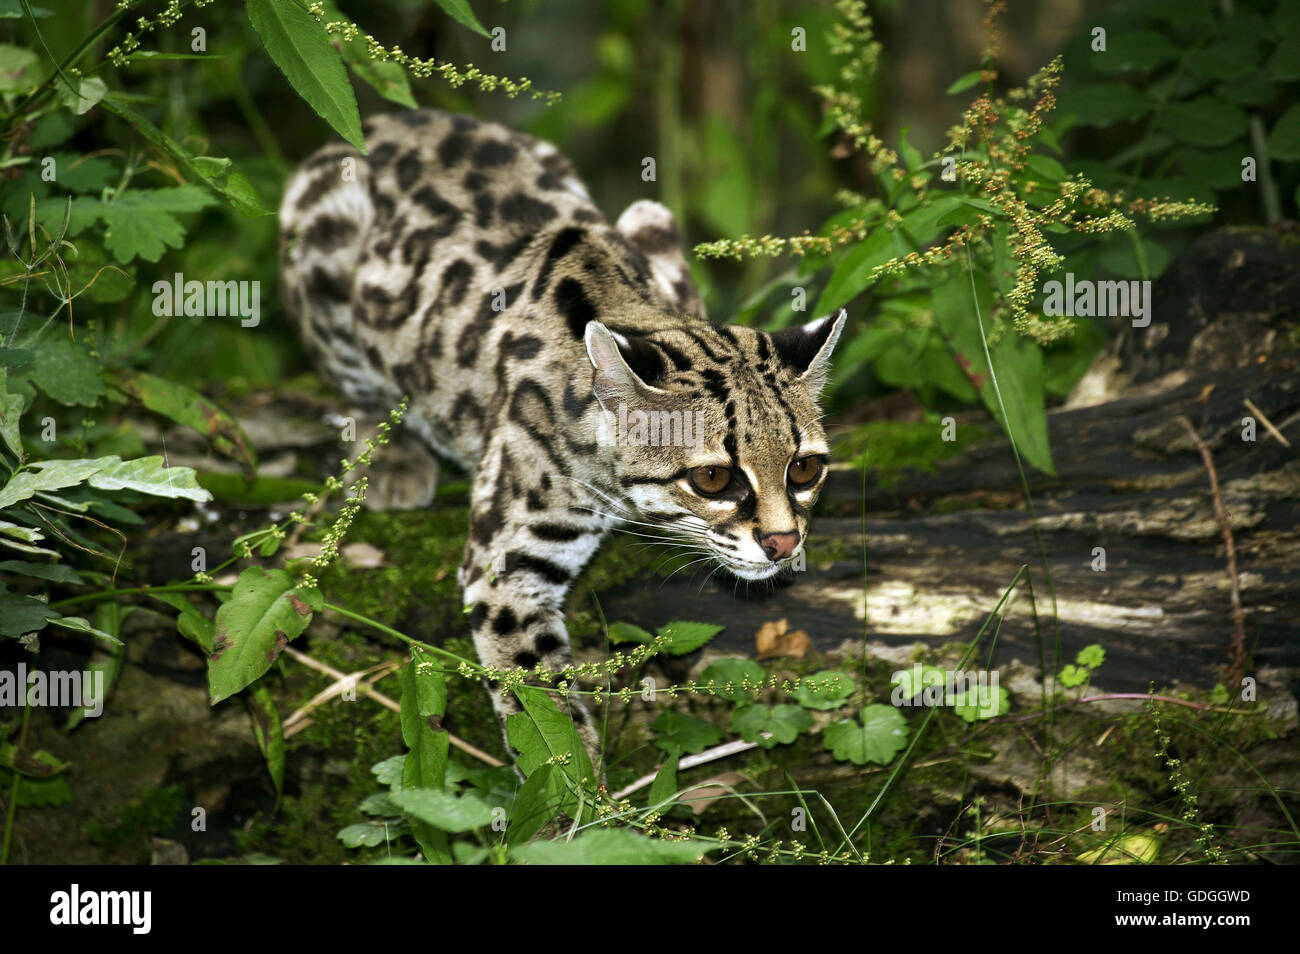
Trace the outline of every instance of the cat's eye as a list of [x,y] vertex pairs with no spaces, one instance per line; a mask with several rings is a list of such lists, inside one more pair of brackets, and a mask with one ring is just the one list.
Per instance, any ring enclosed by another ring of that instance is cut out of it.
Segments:
[[732,479],[732,473],[729,468],[717,466],[703,466],[692,469],[689,473],[689,479],[695,490],[706,495],[715,495],[724,491],[730,486]]
[[820,457],[809,456],[792,462],[788,469],[787,474],[790,484],[795,487],[802,487],[810,485],[820,477],[824,465]]

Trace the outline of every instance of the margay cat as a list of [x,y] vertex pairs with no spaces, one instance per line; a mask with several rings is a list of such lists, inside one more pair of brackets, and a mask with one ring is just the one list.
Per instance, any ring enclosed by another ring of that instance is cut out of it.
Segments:
[[[386,409],[409,395],[408,425],[433,448],[474,472],[469,535],[460,580],[478,653],[484,664],[560,670],[572,661],[562,612],[566,592],[608,531],[621,525],[643,535],[676,537],[748,581],[776,575],[801,554],[811,509],[825,477],[828,447],[816,401],[845,315],[773,333],[709,323],[684,261],[672,215],[658,202],[636,201],[611,228],[568,163],[552,145],[495,124],[435,111],[410,111],[366,122],[367,156],[344,144],[329,144],[307,159],[288,182],[280,211],[283,300],[320,368],[355,401]],[[610,432],[609,421],[637,421],[636,412],[689,412],[697,433],[675,445],[632,440],[636,428]],[[590,715],[575,703],[570,710],[588,749],[599,751]],[[499,716],[518,710],[518,703],[493,693]]]

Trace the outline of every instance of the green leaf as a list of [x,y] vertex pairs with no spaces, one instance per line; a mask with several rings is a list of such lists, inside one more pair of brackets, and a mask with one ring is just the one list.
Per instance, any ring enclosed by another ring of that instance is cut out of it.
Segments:
[[903,215],[901,228],[891,231],[882,227],[871,232],[866,239],[852,247],[836,267],[812,313],[826,314],[846,304],[877,281],[871,275],[876,268],[893,258],[910,250],[899,233],[900,229],[918,245],[923,247],[936,239],[940,233],[939,221],[958,209],[964,209],[961,221],[974,221],[975,213],[963,204],[961,199],[951,194],[941,194],[924,206],[919,206]]
[[54,86],[60,99],[69,110],[76,115],[83,115],[102,101],[107,91],[107,86],[103,80],[97,77],[70,77],[70,82],[58,74],[54,78]]
[[825,747],[831,750],[836,759],[862,765],[870,762],[882,765],[888,764],[905,745],[909,729],[903,716],[892,706],[875,704],[862,709],[860,721],[856,719],[844,720],[827,727],[823,733]]
[[105,158],[92,156],[88,158],[75,153],[57,153],[50,156],[54,161],[55,182],[61,188],[69,192],[86,193],[98,193],[113,180],[118,173],[116,164]]
[[486,37],[490,35],[475,15],[467,0],[436,0],[439,6],[459,23],[474,32]]
[[274,0],[246,0],[246,9],[249,19],[271,58],[295,90],[337,133],[363,153],[365,146],[357,104],[339,53],[330,42],[322,26],[305,9],[294,3]]
[[811,728],[812,718],[805,709],[795,705],[783,704],[772,707],[761,705],[750,705],[741,707],[733,712],[731,723],[732,731],[738,733],[745,741],[756,742],[763,748],[773,748],[777,745],[792,743],[801,733]]
[[1085,667],[1079,667],[1072,664],[1067,664],[1062,670],[1059,676],[1060,683],[1068,688],[1075,688],[1087,682],[1091,672]]
[[111,462],[91,475],[88,480],[89,486],[106,491],[128,490],[174,499],[185,498],[201,503],[212,499],[211,494],[197,484],[195,472],[191,468],[182,466],[166,467],[162,456],[153,456],[124,461],[113,458]]
[[1126,30],[1109,31],[1107,49],[1103,52],[1094,53],[1088,61],[1100,71],[1107,72],[1125,70],[1147,71],[1177,58],[1180,52],[1178,47],[1161,33],[1147,30]]
[[978,70],[974,70],[965,74],[952,83],[945,91],[945,95],[954,95],[972,87],[982,81],[982,71]]
[[22,500],[28,499],[39,491],[56,490],[78,484],[96,472],[113,463],[120,463],[120,459],[113,456],[94,459],[33,462],[28,469],[19,473],[0,489],[0,511]]
[[762,686],[766,680],[767,672],[763,667],[748,659],[721,659],[712,663],[702,672],[698,682],[701,688],[712,691],[715,696],[739,702],[753,702],[754,694],[749,687]]
[[1238,36],[1220,39],[1192,51],[1188,55],[1186,68],[1192,75],[1222,80],[1235,80],[1248,76],[1257,70],[1260,59],[1257,41]]
[[651,728],[656,734],[656,744],[667,752],[694,754],[718,743],[722,737],[721,731],[711,723],[691,715],[670,710],[665,710],[651,724]]
[[527,864],[548,865],[638,865],[697,864],[708,848],[694,841],[672,842],[661,839],[655,839],[624,829],[590,829],[570,840],[539,842],[510,848],[510,855],[516,860]]
[[1123,82],[1087,84],[1060,94],[1058,108],[1061,115],[1073,115],[1079,124],[1098,127],[1105,127],[1117,122],[1130,121],[1140,118],[1152,108],[1151,100],[1141,92]]
[[105,392],[99,364],[83,347],[73,342],[63,333],[45,339],[35,346],[36,359],[30,366],[15,374],[15,378],[23,377],[50,397],[67,406],[93,406]]
[[38,84],[43,78],[36,54],[30,49],[6,43],[0,43],[0,93],[19,93],[27,91]]
[[995,698],[989,698],[988,688],[982,690],[978,687],[971,690],[969,702],[965,690],[955,694],[952,704],[953,712],[970,724],[981,719],[991,719],[1009,712],[1010,705],[1008,691],[1002,687],[997,688]]
[[116,636],[93,626],[85,619],[81,617],[67,617],[55,615],[48,618],[48,623],[62,628],[91,635],[118,646],[125,645]]
[[955,270],[949,280],[934,289],[932,299],[935,316],[957,361],[965,370],[989,411],[1012,437],[1021,455],[1032,465],[1047,474],[1055,474],[1048,442],[1042,351],[1036,344],[1010,331],[989,348],[1001,401],[990,372],[976,311],[977,306],[987,330],[991,314],[992,290],[983,274],[976,274],[974,280],[965,271]]
[[680,752],[675,746],[667,751],[667,758],[663,765],[657,773],[648,793],[647,800],[647,807],[662,806],[669,802],[675,796],[678,791],[677,775]]
[[1294,104],[1278,119],[1267,139],[1269,158],[1282,161],[1291,161],[1300,159],[1300,104]]
[[318,590],[297,587],[293,578],[282,569],[263,570],[260,566],[250,566],[242,572],[228,600],[217,611],[213,654],[209,660],[208,672],[211,700],[214,704],[242,690],[266,672],[287,643],[301,634],[311,620],[312,612],[324,606]]
[[630,642],[644,644],[649,644],[654,638],[652,634],[645,630],[632,624],[621,622],[617,622],[609,625],[608,629],[611,642],[617,644]]
[[211,655],[215,638],[215,623],[198,609],[188,597],[180,593],[167,593],[151,592],[150,596],[178,609],[177,630],[184,637],[198,645],[206,654]]
[[25,398],[20,394],[10,393],[7,388],[8,367],[0,367],[0,436],[15,458],[22,458],[23,449],[19,424],[25,405]]
[[256,469],[256,454],[238,421],[216,404],[185,385],[142,372],[109,372],[106,376],[108,383],[137,400],[150,410],[163,415],[179,424],[192,428],[205,436],[216,451],[239,462],[251,470]]
[[554,765],[543,764],[530,774],[520,788],[512,804],[507,831],[507,837],[510,844],[515,845],[525,843],[536,835],[560,810],[566,798],[564,786]]
[[1079,651],[1076,657],[1076,662],[1080,665],[1092,669],[1100,667],[1105,661],[1105,652],[1103,647],[1099,644],[1090,644]]
[[74,570],[66,565],[13,560],[0,561],[0,573],[13,573],[54,582],[78,585],[84,583],[80,575]]
[[60,615],[44,602],[33,597],[0,594],[0,636],[15,637],[43,629],[51,618]]
[[723,626],[700,623],[699,622],[669,622],[658,630],[658,634],[668,639],[663,651],[670,655],[684,655],[699,649],[725,628]]
[[252,217],[274,214],[264,207],[260,199],[244,177],[238,173],[230,170],[230,160],[210,157],[194,157],[152,123],[123,100],[111,95],[103,100],[104,107],[132,126],[141,136],[171,156],[189,175],[220,195],[242,214]]
[[359,823],[348,826],[338,832],[337,837],[348,848],[366,847],[375,847],[392,839],[396,833],[392,822],[386,819]]
[[277,796],[277,804],[283,796],[285,768],[285,742],[282,723],[270,691],[264,682],[259,682],[246,699],[252,715],[254,739],[265,761]]
[[[561,767],[572,783],[573,788],[579,787],[583,779],[593,780],[595,774],[591,767],[590,760],[576,728],[569,716],[560,710],[557,704],[547,692],[538,688],[525,686],[516,686],[514,692],[523,705],[525,713],[537,730],[546,753],[545,759],[570,755],[567,763]],[[532,769],[524,767],[526,773]]]
[[403,784],[406,788],[440,789],[444,787],[449,749],[449,735],[441,724],[446,704],[445,674],[431,656],[417,647],[412,647],[410,662],[403,673],[401,703],[401,723],[403,740],[409,750],[404,763]]
[[[0,19],[21,19],[28,15],[23,8],[21,0],[0,0]],[[45,8],[33,5],[29,5],[31,16],[38,19],[52,16],[53,12]]]
[[1221,97],[1206,94],[1187,101],[1167,104],[1157,119],[1157,125],[1179,141],[1193,145],[1210,147],[1226,145],[1244,136],[1248,128],[1248,115],[1238,106]]
[[397,791],[389,796],[408,817],[445,832],[462,832],[485,826],[493,820],[493,809],[475,793],[454,794],[440,789],[416,788]]
[[99,217],[107,226],[103,246],[121,262],[126,263],[138,257],[151,262],[158,262],[167,247],[180,248],[186,231],[173,214],[197,211],[213,204],[213,198],[197,186],[186,186],[149,190],[129,190],[113,202],[101,203],[98,210]]
[[833,710],[845,705],[856,689],[856,684],[852,676],[841,671],[825,670],[803,678],[795,694],[796,700],[804,707],[819,710]]

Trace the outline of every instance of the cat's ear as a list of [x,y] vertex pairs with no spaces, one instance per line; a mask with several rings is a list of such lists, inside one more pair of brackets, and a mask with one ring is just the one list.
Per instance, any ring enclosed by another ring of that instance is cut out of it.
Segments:
[[827,379],[830,357],[843,329],[847,316],[846,310],[841,309],[838,315],[824,317],[801,325],[789,327],[771,334],[771,341],[776,351],[786,365],[796,372],[800,380],[814,395],[820,392]]
[[618,405],[623,404],[634,408],[657,402],[658,398],[664,397],[664,392],[647,382],[656,379],[664,370],[658,352],[647,343],[611,331],[598,321],[589,321],[585,330],[585,345],[588,356],[594,368],[593,391],[599,402],[607,411],[615,412]]

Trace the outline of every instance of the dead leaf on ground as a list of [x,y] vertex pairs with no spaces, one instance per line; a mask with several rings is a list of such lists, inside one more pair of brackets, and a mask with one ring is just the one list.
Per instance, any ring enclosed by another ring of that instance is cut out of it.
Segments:
[[779,620],[765,622],[760,628],[756,636],[757,660],[762,660],[780,657],[790,657],[801,658],[813,647],[809,635],[803,630],[788,631],[788,620],[784,618]]
[[680,802],[689,805],[696,816],[702,815],[708,807],[719,799],[733,794],[735,787],[746,779],[739,772],[728,772],[710,778],[700,783],[699,787],[693,787]]

